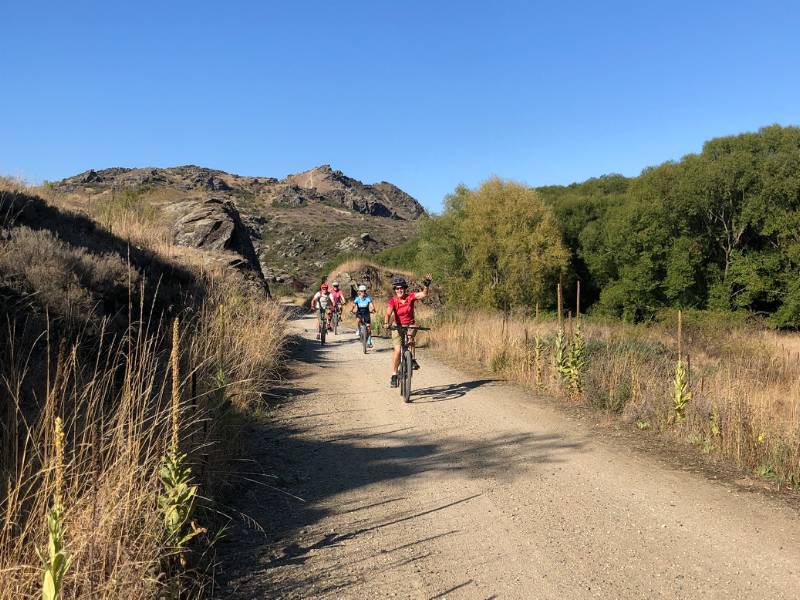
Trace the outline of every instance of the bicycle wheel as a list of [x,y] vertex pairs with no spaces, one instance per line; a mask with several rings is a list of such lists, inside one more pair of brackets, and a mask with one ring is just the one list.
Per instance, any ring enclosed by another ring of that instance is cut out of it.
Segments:
[[333,331],[334,335],[338,335],[338,328],[339,318],[338,311],[334,311],[332,318],[332,323]]
[[398,385],[401,396],[405,397],[405,383],[406,385],[405,370],[404,372],[405,366],[402,357],[399,365],[397,374],[398,380]]
[[320,320],[320,345],[324,345],[327,329],[326,319],[323,315]]
[[362,325],[361,324],[360,332],[361,340],[364,354],[368,353],[367,352],[367,349],[368,335],[366,326]]
[[405,402],[410,403],[411,387],[411,382],[413,369],[411,352],[407,350],[404,354],[401,360],[402,360],[404,374],[403,375],[404,383],[402,385],[403,390],[402,394]]

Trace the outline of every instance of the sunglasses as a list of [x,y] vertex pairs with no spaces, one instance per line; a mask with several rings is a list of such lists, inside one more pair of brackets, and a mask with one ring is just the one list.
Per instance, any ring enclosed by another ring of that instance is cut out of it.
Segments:
[[398,286],[394,287],[394,290],[405,290],[406,288],[401,286]]

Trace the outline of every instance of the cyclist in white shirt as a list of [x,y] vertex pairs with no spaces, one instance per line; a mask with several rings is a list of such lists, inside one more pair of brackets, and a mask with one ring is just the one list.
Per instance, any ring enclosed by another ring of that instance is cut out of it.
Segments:
[[313,297],[311,303],[311,309],[317,313],[317,333],[316,338],[320,339],[319,328],[323,312],[327,315],[328,322],[330,322],[331,310],[333,306],[333,300],[328,290],[328,284],[323,282],[320,287],[320,289]]

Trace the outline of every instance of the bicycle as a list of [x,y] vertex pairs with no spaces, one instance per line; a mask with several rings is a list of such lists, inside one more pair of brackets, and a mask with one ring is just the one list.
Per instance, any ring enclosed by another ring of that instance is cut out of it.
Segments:
[[336,308],[334,308],[332,314],[332,318],[331,322],[332,328],[334,335],[338,335],[338,327],[340,315],[339,314],[339,310]]
[[428,331],[431,329],[415,325],[404,326],[392,325],[388,329],[398,331],[400,335],[401,345],[401,357],[398,372],[398,381],[401,395],[406,403],[410,403],[412,372],[413,374],[413,356],[408,343],[408,330],[413,329],[420,331]]

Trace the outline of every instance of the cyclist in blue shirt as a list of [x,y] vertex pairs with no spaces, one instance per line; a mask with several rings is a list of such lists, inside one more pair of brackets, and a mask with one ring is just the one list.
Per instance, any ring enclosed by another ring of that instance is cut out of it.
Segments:
[[354,300],[354,304],[351,312],[357,316],[357,333],[358,331],[358,326],[363,324],[367,330],[369,348],[373,347],[371,335],[371,319],[370,315],[375,312],[375,307],[369,295],[367,295],[367,288],[364,284],[358,286],[358,295]]

